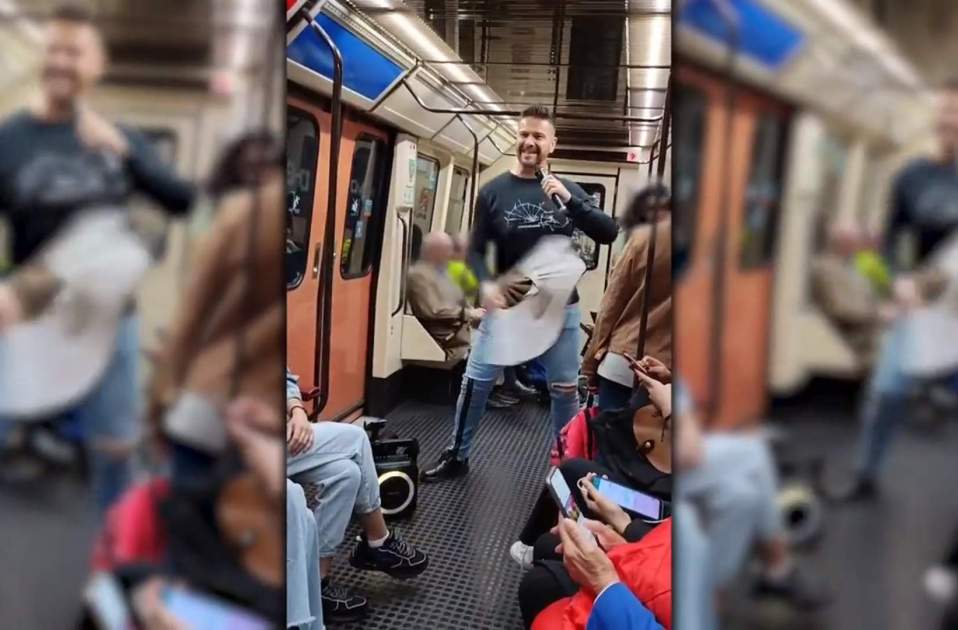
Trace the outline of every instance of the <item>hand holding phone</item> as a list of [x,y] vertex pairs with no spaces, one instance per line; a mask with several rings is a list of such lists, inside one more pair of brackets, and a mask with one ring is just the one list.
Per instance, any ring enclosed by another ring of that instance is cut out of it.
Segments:
[[[590,531],[580,524],[564,518],[559,524],[558,531],[563,546],[563,562],[573,580],[578,584],[597,594],[619,579],[614,566],[603,550],[599,547]],[[589,533],[586,537],[583,532]]]

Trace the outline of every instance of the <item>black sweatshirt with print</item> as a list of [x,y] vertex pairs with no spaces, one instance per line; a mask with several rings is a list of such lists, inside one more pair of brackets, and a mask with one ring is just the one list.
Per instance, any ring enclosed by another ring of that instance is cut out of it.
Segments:
[[[500,274],[509,270],[535,247],[540,238],[549,235],[559,235],[571,237],[577,228],[600,244],[611,244],[618,235],[618,224],[596,206],[591,197],[578,185],[564,178],[559,178],[572,195],[564,211],[556,206],[546,195],[537,179],[519,177],[509,171],[493,179],[480,189],[476,200],[475,215],[468,257],[468,263],[480,281],[490,280],[492,276],[485,263],[489,244],[494,242],[496,250],[496,272]],[[578,302],[578,294],[574,291],[570,303]]]

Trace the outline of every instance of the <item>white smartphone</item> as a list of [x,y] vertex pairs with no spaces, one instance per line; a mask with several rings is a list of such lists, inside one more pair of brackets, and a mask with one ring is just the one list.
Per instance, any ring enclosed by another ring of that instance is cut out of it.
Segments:
[[593,478],[593,486],[604,496],[626,510],[630,511],[644,518],[657,521],[663,519],[663,501],[647,494],[597,476]]
[[554,500],[556,501],[563,516],[577,522],[581,530],[586,533],[588,538],[593,545],[597,545],[596,539],[593,533],[585,527],[583,522],[585,518],[575,501],[569,486],[558,468],[553,468],[547,479],[547,484]]
[[179,587],[169,587],[164,590],[162,598],[165,606],[171,615],[187,624],[191,630],[219,630],[223,629],[238,630],[271,630],[274,626],[261,617],[232,604],[202,593]]

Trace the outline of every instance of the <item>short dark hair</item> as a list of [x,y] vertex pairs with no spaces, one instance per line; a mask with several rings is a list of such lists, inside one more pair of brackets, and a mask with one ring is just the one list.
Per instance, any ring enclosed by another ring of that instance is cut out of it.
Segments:
[[530,117],[550,121],[554,126],[554,121],[553,116],[549,108],[542,105],[534,104],[525,108],[521,113],[520,118],[525,118]]
[[649,222],[652,218],[652,212],[665,204],[669,204],[671,200],[669,188],[659,182],[645,187],[634,196],[622,218],[622,224],[625,229],[629,230],[643,223]]
[[96,26],[95,15],[93,10],[87,3],[83,2],[74,1],[72,2],[64,2],[55,6],[49,15],[49,21],[61,21],[92,26]]
[[211,174],[207,188],[212,197],[218,197],[240,188],[254,185],[262,169],[273,166],[285,167],[285,153],[283,145],[272,132],[266,129],[258,129],[245,133],[228,144],[221,154]]

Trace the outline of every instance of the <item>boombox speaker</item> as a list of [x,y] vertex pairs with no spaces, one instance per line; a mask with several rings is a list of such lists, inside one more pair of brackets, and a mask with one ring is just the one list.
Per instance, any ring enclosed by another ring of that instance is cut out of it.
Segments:
[[411,515],[417,505],[419,472],[418,466],[419,444],[417,439],[402,439],[385,431],[386,420],[377,418],[363,418],[363,425],[369,437],[372,448],[376,471],[378,475],[382,512],[386,518],[397,519]]

